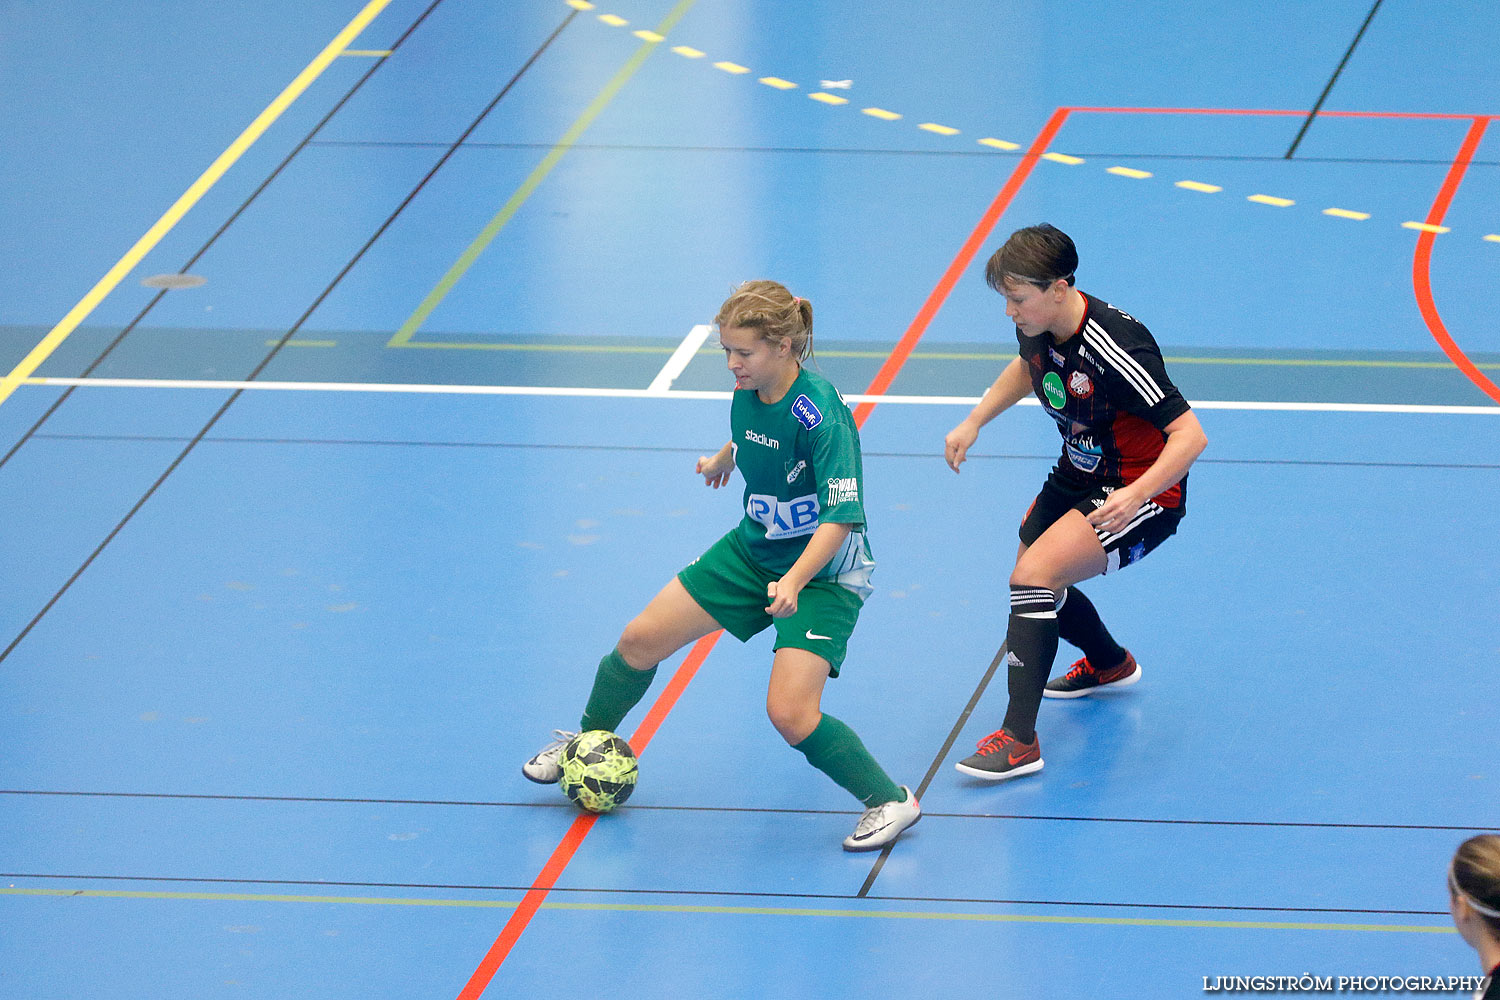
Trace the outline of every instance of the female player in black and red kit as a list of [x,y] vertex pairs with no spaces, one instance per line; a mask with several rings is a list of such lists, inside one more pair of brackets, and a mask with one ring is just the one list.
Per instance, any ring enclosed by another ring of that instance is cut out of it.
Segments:
[[[1207,443],[1195,414],[1167,377],[1159,348],[1146,327],[1122,311],[1073,287],[1078,258],[1072,239],[1049,224],[1017,230],[987,262],[986,281],[1006,298],[1006,316],[1016,323],[1020,356],[1007,366],[966,419],[945,436],[945,458],[956,473],[983,425],[1030,393],[1035,393],[1063,436],[1063,452],[1021,525],[1017,560],[1010,578],[1011,606],[1007,632],[1009,705],[1002,727],[979,743],[978,752],[955,765],[960,772],[993,781],[1036,772],[1044,766],[1034,727],[1042,695],[1068,698],[1138,681],[1141,669],[1132,655],[1112,639],[1095,609],[1073,584],[1135,563],[1174,533],[1186,510],[1187,471]],[[1060,637],[1085,653],[1064,678],[1047,683]]]

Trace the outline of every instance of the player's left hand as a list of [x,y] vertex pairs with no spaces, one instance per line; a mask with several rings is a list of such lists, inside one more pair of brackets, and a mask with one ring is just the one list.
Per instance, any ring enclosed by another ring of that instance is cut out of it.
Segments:
[[774,618],[788,617],[796,613],[798,596],[802,587],[785,578],[768,584],[768,605],[764,610]]
[[1120,531],[1131,522],[1145,502],[1145,498],[1139,497],[1128,487],[1122,487],[1113,491],[1103,505],[1086,516],[1087,520],[1093,527],[1113,532]]

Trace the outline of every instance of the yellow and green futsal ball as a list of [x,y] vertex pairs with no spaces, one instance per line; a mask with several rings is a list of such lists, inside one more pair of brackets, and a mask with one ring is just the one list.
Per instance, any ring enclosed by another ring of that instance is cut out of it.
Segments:
[[634,789],[637,778],[637,758],[627,742],[612,732],[604,730],[581,732],[565,745],[562,756],[560,785],[565,794],[582,809],[594,813],[607,813],[626,801]]

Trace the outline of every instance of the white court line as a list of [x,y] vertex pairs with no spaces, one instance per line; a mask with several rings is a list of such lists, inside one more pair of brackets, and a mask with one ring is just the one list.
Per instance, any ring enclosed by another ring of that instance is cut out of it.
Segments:
[[707,338],[712,329],[709,325],[694,325],[689,332],[648,387],[647,392],[656,395],[667,393],[676,379],[680,376]]
[[[33,377],[23,383],[32,386],[66,386],[90,388],[139,388],[355,392],[478,395],[498,395],[655,399],[730,400],[731,391],[687,390],[654,391],[649,389],[378,383],[140,379]],[[1500,406],[1312,402],[1191,400],[1194,409],[1261,411],[1381,413],[1500,416]],[[844,395],[845,402],[908,405],[974,406],[981,397],[977,396],[852,395]],[[1026,397],[1018,405],[1041,406],[1034,397]]]

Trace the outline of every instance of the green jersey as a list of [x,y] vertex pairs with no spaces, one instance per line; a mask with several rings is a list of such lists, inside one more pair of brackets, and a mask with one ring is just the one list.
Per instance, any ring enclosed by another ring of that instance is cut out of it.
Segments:
[[765,405],[754,390],[735,390],[731,410],[732,445],[736,463],[745,481],[745,515],[736,530],[752,558],[768,570],[784,574],[803,552],[809,538],[821,523],[851,524],[852,529],[844,545],[814,579],[833,580],[865,599],[871,592],[869,579],[874,567],[866,537],[859,435],[851,413],[834,387],[822,376],[803,369],[781,401]]

